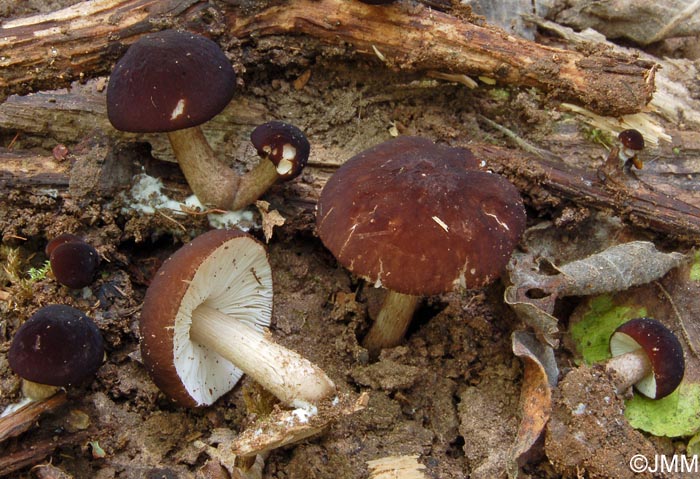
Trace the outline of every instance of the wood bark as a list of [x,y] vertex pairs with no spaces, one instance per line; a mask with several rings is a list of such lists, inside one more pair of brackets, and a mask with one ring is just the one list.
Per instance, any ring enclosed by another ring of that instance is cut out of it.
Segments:
[[7,21],[0,28],[0,66],[3,70],[0,85],[1,98],[13,93],[23,94],[40,89],[54,89],[76,80],[83,80],[108,73],[113,63],[129,44],[146,32],[178,26],[209,35],[220,32],[244,42],[268,35],[307,35],[333,46],[351,45],[357,53],[380,58],[389,67],[405,71],[431,71],[489,77],[503,84],[538,88],[559,99],[579,103],[601,114],[618,115],[640,111],[650,101],[654,88],[655,65],[651,62],[599,48],[588,51],[575,51],[545,46],[509,35],[497,28],[468,22],[461,17],[401,2],[391,7],[378,7],[347,0],[294,0],[247,15],[228,3],[217,5],[195,0],[92,0],[49,14]]

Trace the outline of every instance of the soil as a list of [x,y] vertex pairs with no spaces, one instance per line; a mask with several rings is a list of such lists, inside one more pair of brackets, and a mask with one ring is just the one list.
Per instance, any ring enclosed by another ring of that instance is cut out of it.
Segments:
[[[544,95],[535,91],[483,86],[477,89],[389,71],[372,61],[332,56],[308,58],[284,48],[284,38],[260,40],[253,56],[236,58],[244,85],[240,96],[262,106],[274,118],[295,120],[312,141],[312,173],[303,175],[293,184],[276,186],[265,199],[287,219],[275,229],[267,246],[275,280],[274,315],[270,331],[276,341],[299,352],[326,371],[342,394],[353,398],[368,392],[366,408],[338,418],[320,433],[297,444],[275,449],[265,459],[261,478],[318,479],[372,477],[367,462],[389,456],[417,456],[426,478],[505,477],[506,462],[521,419],[522,364],[512,353],[511,334],[524,326],[503,302],[504,285],[498,282],[481,289],[425,299],[402,345],[385,351],[373,362],[359,344],[381,302],[383,291],[362,282],[341,267],[314,234],[313,195],[319,180],[333,173],[335,164],[398,133],[420,135],[460,146],[476,141],[503,143],[504,137],[478,122],[481,114],[554,151],[567,149],[554,133],[571,132],[584,143],[588,130],[563,121]],[[69,304],[86,312],[98,325],[106,341],[107,357],[94,382],[68,391],[68,402],[47,414],[25,433],[0,443],[0,458],[31,450],[30,461],[8,477],[56,477],[61,472],[77,478],[231,478],[226,462],[201,447],[200,442],[215,446],[257,424],[272,401],[248,377],[211,407],[192,409],[177,407],[156,388],[140,362],[138,324],[140,307],[149,282],[159,265],[185,242],[212,227],[201,214],[175,218],[123,209],[128,201],[115,192],[103,197],[91,194],[96,186],[73,179],[72,191],[85,191],[76,196],[13,191],[0,195],[0,224],[3,234],[0,281],[0,409],[21,399],[20,380],[9,370],[5,353],[18,326],[40,307],[52,303]],[[679,445],[632,430],[622,415],[624,404],[598,370],[573,366],[572,352],[563,347],[555,354],[562,370],[560,386],[554,390],[552,419],[521,470],[521,477],[633,477],[626,462],[634,455],[672,454]],[[78,292],[58,285],[50,275],[36,281],[19,281],[6,271],[27,272],[30,267],[40,268],[46,259],[42,249],[48,240],[64,231],[79,234],[96,247],[103,260],[97,281]],[[59,142],[79,152],[79,141],[24,132],[14,147],[47,153]],[[233,125],[223,147],[228,156],[240,158],[248,125]],[[182,200],[188,191],[176,168],[166,167],[168,194]],[[80,164],[84,181],[102,166],[102,159],[73,153],[66,159]],[[124,154],[139,165],[154,165],[148,149],[133,147]],[[560,210],[530,210],[530,223],[565,216]],[[252,207],[252,234],[264,242],[260,213]],[[3,3],[0,13],[7,16],[30,13],[31,4],[18,11]],[[567,237],[575,238],[576,218],[566,219]],[[17,132],[0,130],[5,147]],[[573,207],[566,214],[588,218],[588,213]],[[255,66],[259,56],[267,59],[266,67]],[[586,414],[575,414],[585,404]]]

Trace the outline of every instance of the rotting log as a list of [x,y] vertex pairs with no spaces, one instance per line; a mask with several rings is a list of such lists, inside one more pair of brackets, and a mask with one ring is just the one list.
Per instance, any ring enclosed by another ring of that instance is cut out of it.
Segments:
[[549,47],[512,36],[495,27],[471,23],[458,16],[402,2],[390,7],[376,7],[355,1],[339,0],[294,0],[247,15],[229,3],[215,4],[194,0],[94,0],[76,4],[60,11],[7,21],[0,26],[0,100],[13,93],[23,94],[40,89],[56,89],[75,80],[84,80],[108,73],[113,63],[126,47],[144,33],[161,29],[179,27],[209,35],[221,34],[244,42],[268,35],[305,35],[334,46],[350,44],[357,53],[379,58],[389,67],[405,71],[431,71],[489,77],[502,84],[538,88],[559,99],[579,103],[596,112],[613,116],[640,111],[651,99],[654,89],[655,64],[632,56],[614,53],[609,48],[592,48],[588,51],[578,51]]
[[[631,224],[683,242],[696,243],[700,240],[700,196],[696,204],[677,199],[685,193],[666,180],[664,191],[643,181],[625,177],[603,181],[594,170],[567,165],[560,159],[543,159],[526,152],[486,144],[472,143],[465,146],[471,149],[478,158],[486,158],[489,170],[502,174],[514,183],[527,199],[533,210],[544,210],[568,204],[610,212]],[[5,191],[29,191],[52,186],[50,182],[54,177],[59,195],[72,195],[65,185],[69,176],[76,172],[65,173],[65,165],[52,158],[13,153],[14,157],[0,154],[0,173]],[[303,218],[298,225],[302,229],[309,226],[320,191],[338,164],[310,164],[299,181],[291,182],[278,192],[284,195],[284,201],[277,201],[285,218]],[[93,176],[100,178],[99,167],[111,164],[92,152],[83,158],[93,158],[95,162]],[[172,185],[172,179],[164,178],[166,185]],[[182,189],[181,185],[169,189]],[[53,176],[58,169],[61,173]]]

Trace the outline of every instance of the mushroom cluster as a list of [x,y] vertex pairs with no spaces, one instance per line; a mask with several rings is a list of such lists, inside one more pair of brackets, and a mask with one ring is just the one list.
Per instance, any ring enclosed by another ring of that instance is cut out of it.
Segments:
[[469,150],[438,145],[425,138],[405,136],[390,140],[362,152],[346,161],[327,182],[319,199],[317,213],[317,232],[324,244],[346,268],[375,285],[388,289],[382,308],[362,343],[374,357],[381,349],[398,345],[404,336],[421,296],[440,294],[462,288],[478,288],[499,277],[524,231],[526,217],[522,200],[516,188],[503,177],[477,169],[479,162]]
[[165,30],[144,36],[132,44],[123,57],[115,64],[107,89],[107,109],[109,120],[116,129],[129,132],[164,132],[168,135],[174,154],[191,189],[202,204],[228,210],[238,210],[254,202],[277,181],[287,181],[300,173],[309,155],[309,144],[301,130],[292,125],[280,122],[270,122],[253,131],[252,141],[263,158],[259,166],[246,174],[240,175],[217,156],[206,139],[200,126],[219,114],[229,103],[233,97],[236,85],[236,75],[226,55],[215,42],[196,34],[171,30]]

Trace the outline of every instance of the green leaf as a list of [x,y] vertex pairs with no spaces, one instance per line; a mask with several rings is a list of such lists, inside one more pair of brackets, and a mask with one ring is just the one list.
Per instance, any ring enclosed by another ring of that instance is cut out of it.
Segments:
[[646,308],[641,307],[635,308],[626,305],[622,306],[615,305],[610,295],[602,295],[592,298],[589,302],[590,310],[584,314],[581,320],[570,327],[571,336],[575,343],[578,351],[587,365],[604,361],[610,357],[609,346],[609,339],[618,326],[631,319],[646,316]]
[[694,255],[693,261],[690,268],[689,276],[690,280],[695,281],[700,281],[700,252],[696,252]]
[[[653,400],[638,394],[626,402],[625,415],[631,425],[635,428],[643,430],[656,436],[679,437],[692,436],[700,431],[700,384],[696,384],[684,382],[675,392],[664,398],[657,400]],[[696,444],[695,448],[700,450],[700,445]]]

